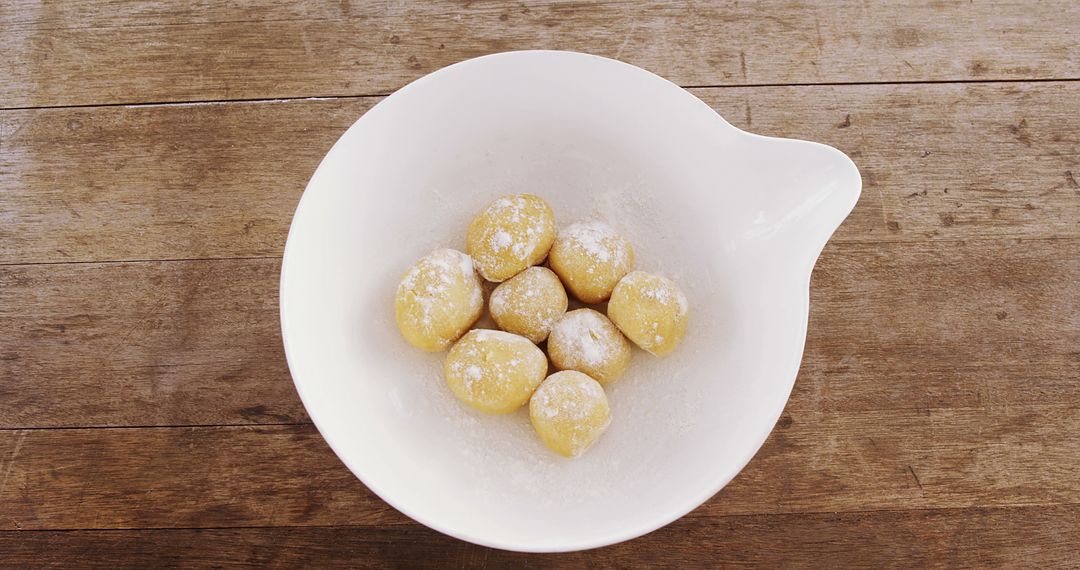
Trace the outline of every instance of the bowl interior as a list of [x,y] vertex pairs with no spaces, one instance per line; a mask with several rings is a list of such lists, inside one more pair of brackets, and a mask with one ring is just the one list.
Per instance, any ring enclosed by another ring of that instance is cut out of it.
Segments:
[[[730,126],[692,95],[640,69],[606,59],[558,52],[517,52],[473,60],[447,68],[409,85],[368,112],[337,143],[312,178],[292,225],[282,275],[282,323],[290,369],[308,411],[335,452],[375,492],[403,512],[440,531],[481,544],[520,550],[574,550],[631,538],[665,524],[703,502],[738,472],[763,442],[787,400],[799,364],[805,334],[809,272],[820,249],[858,196],[858,174],[844,155],[823,145],[749,135]],[[496,196],[525,192],[542,196],[553,206],[559,224],[601,218],[628,236],[636,248],[637,268],[670,276],[684,288],[691,305],[690,325],[681,349],[663,360],[637,350],[628,374],[609,390],[614,419],[603,439],[582,458],[567,461],[546,450],[532,432],[525,410],[498,418],[471,411],[456,401],[441,379],[442,354],[426,354],[407,346],[394,325],[392,298],[399,277],[412,262],[436,247],[464,248],[465,229],[472,215]]]

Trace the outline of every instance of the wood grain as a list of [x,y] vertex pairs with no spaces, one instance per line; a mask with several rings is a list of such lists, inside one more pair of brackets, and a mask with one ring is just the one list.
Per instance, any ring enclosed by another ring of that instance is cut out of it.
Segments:
[[0,560],[13,567],[63,565],[74,559],[89,568],[202,567],[264,567],[433,568],[460,567],[601,568],[654,567],[673,568],[752,565],[770,568],[820,568],[823,559],[838,567],[909,568],[1004,567],[1066,568],[1075,562],[1075,553],[1080,547],[1080,530],[1071,522],[1080,518],[1080,506],[996,509],[964,509],[799,515],[758,515],[682,520],[639,539],[602,549],[557,555],[521,554],[478,547],[442,535],[418,525],[384,527],[288,528],[263,529],[88,531],[0,533]]
[[4,431],[0,433],[0,457],[4,461],[0,490],[0,526],[7,530],[98,528],[264,526],[350,522],[354,524],[390,524],[407,522],[407,518],[374,496],[336,458],[312,426],[162,428]]
[[819,87],[785,87],[767,90],[693,90],[736,125],[761,134],[809,139],[835,146],[849,155],[859,167],[864,185],[858,205],[831,240],[839,242],[962,240],[989,238],[1080,236],[1080,125],[1080,83],[1035,84]]
[[[127,108],[38,110],[0,113],[0,201],[0,258],[3,262],[72,261],[281,255],[290,219],[303,188],[319,161],[343,130],[372,104],[373,100],[349,100],[333,105],[313,101],[311,107],[289,103],[159,106]],[[301,112],[282,113],[284,105]]]
[[748,3],[614,2],[551,3],[547,2],[419,3],[343,2],[330,4],[271,1],[255,3],[143,3],[128,6],[102,1],[70,4],[16,0],[0,10],[0,106],[9,108],[90,104],[385,94],[426,73],[469,57],[516,49],[570,49],[618,58],[649,69],[683,85],[712,85],[1080,78],[1080,44],[1070,32],[1080,24],[1080,6],[1070,1],[972,3],[959,0],[851,3],[834,0],[807,2],[787,0]]
[[[312,425],[241,427],[56,429],[0,431],[0,527],[23,530],[358,525],[399,525],[409,520],[374,496],[336,459]],[[733,515],[1071,504],[1080,502],[1080,441],[1073,436],[1080,421],[1080,406],[1015,406],[1007,408],[849,413],[791,412],[744,471],[714,498],[688,516],[693,519]]]
[[[297,198],[322,157],[347,126],[371,106],[374,100],[337,100],[16,111],[0,113],[0,264],[50,262],[269,256],[280,255]],[[854,212],[833,239],[839,242],[915,241],[1026,237],[1080,237],[1080,82],[1024,84],[786,87],[693,90],[735,125],[764,134],[812,139],[834,145],[852,156],[864,175],[864,192]]]
[[1080,239],[867,244],[829,244],[818,262],[811,280],[811,310],[804,358],[789,409],[862,411],[908,408],[919,410],[955,407],[1005,407],[1028,404],[1080,404]]
[[[274,259],[0,266],[0,378],[0,428],[43,427],[276,423],[308,420],[290,382],[282,351],[276,310],[279,261]],[[1080,405],[1076,371],[1080,365],[1080,240],[1040,240],[859,244],[830,244],[819,261],[812,280],[810,324],[804,360],[788,409],[793,412],[915,410],[1054,404]],[[884,317],[877,307],[891,307]]]
[[113,425],[165,425],[297,422],[307,419],[289,376],[278,327],[277,283],[280,261],[275,259],[205,262],[46,265],[0,268],[0,378],[0,426],[38,427]]
[[[1080,183],[1080,3],[1064,0],[1033,2],[766,0],[762,2],[371,2],[51,2],[7,0],[0,7],[0,566],[159,567],[717,567],[1073,567],[1080,544]],[[475,55],[529,48],[568,49],[615,57],[645,67],[689,88],[734,124],[753,132],[823,141],[849,153],[863,172],[864,192],[856,209],[825,250],[813,275],[809,332],[799,380],[774,433],[747,467],[725,490],[683,519],[638,540],[592,551],[552,556],[524,555],[476,547],[421,527],[380,500],[343,467],[311,425],[290,382],[278,332],[276,284],[288,222],[309,175],[341,132],[383,96],[430,71]]]

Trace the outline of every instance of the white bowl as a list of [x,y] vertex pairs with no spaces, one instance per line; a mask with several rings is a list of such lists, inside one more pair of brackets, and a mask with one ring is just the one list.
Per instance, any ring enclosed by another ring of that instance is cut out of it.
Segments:
[[[862,186],[857,168],[843,153],[822,144],[752,135],[733,127],[693,95],[654,74],[618,61],[578,53],[533,51],[497,54],[452,65],[409,84],[371,109],[340,138],[313,175],[292,221],[282,268],[280,299],[282,332],[291,373],[309,415],[337,455],[371,490],[406,515],[438,531],[481,545],[521,551],[568,551],[602,546],[636,537],[671,522],[708,500],[741,470],[769,435],[792,389],[805,341],[810,271],[825,242],[854,206]],[[499,195],[525,192],[542,196],[553,206],[559,224],[600,217],[632,240],[640,269],[667,275],[682,285],[691,303],[690,325],[680,349],[663,360],[637,350],[628,374],[609,390],[614,420],[605,435],[584,457],[569,461],[547,451],[532,431],[525,410],[502,417],[471,412],[453,398],[441,376],[442,354],[427,354],[408,346],[395,327],[392,298],[401,273],[418,258],[439,246],[463,249],[467,222],[482,206]]]

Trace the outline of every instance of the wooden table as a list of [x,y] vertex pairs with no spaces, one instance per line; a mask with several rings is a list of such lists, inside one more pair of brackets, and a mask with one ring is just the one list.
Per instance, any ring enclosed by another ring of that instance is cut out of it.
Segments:
[[[0,8],[0,566],[466,566],[479,565],[580,566],[760,564],[764,566],[997,565],[1060,567],[1080,565],[1080,31],[1080,4],[1071,0],[858,2],[542,3],[269,2],[229,7],[222,2],[70,3],[6,0]],[[827,247],[814,271],[807,350],[791,401],[769,441],[736,481],[684,519],[640,539],[595,551],[553,556],[522,555],[476,547],[423,528],[378,500],[338,462],[309,421],[289,379],[277,326],[277,276],[288,224],[306,181],[337,136],[380,97],[435,69],[475,55],[522,48],[570,49],[612,56],[649,69],[687,87],[739,127],[763,134],[819,140],[847,152],[863,170],[864,190],[858,206]]]

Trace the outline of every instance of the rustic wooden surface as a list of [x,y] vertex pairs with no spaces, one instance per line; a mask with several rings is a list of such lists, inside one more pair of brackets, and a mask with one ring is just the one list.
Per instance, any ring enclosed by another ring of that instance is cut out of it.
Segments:
[[[0,2],[0,550],[0,567],[47,566],[592,566],[753,564],[763,566],[1075,566],[1080,546],[1080,188],[1080,4],[1069,0],[1033,2],[817,2],[367,3],[81,2]],[[383,96],[422,74],[470,56],[521,48],[570,49],[617,57],[653,70],[691,89],[735,125],[764,134],[820,140],[849,153],[863,171],[864,195],[814,269],[807,349],[794,393],[776,430],[751,465],[714,499],[665,529],[615,547],[558,556],[523,555],[470,546],[417,525],[376,498],[338,462],[310,423],[289,381],[277,325],[277,275],[288,222],[308,176],[343,129]]]

